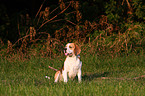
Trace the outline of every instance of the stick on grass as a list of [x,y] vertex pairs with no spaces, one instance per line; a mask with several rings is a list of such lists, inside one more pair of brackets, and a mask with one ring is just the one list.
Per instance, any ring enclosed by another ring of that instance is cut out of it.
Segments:
[[58,70],[50,66],[49,67],[49,68],[55,71],[59,71]]

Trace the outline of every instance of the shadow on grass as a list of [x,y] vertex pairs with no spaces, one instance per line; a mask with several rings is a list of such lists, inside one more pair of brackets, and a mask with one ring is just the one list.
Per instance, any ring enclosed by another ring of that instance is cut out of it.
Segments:
[[94,73],[90,74],[92,73],[86,74],[85,73],[82,77],[82,80],[87,81],[85,80],[90,81],[91,81],[96,78],[103,77],[107,77],[109,74],[109,72],[105,72],[100,74],[96,73]]

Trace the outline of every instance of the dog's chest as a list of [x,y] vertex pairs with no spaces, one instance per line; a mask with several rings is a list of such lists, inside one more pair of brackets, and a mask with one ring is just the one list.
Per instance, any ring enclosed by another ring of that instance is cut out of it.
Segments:
[[67,72],[72,72],[76,73],[79,69],[81,67],[80,60],[76,57],[67,57],[65,61],[64,66],[66,69],[63,69],[69,71]]

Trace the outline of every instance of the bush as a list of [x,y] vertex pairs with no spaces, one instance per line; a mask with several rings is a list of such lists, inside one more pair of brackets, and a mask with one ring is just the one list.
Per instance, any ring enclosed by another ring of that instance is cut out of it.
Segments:
[[[1,37],[0,41],[2,50],[0,52],[1,57],[13,57],[13,55],[18,54],[22,59],[26,57],[27,58],[34,56],[51,57],[55,57],[63,53],[62,51],[64,46],[66,42],[72,42],[79,43],[82,47],[85,52],[96,53],[96,51],[98,55],[104,55],[109,54],[113,56],[117,56],[123,54],[128,54],[132,52],[138,53],[142,50],[145,45],[145,34],[144,29],[145,25],[143,21],[145,13],[144,12],[144,2],[140,0],[123,0],[122,2],[117,0],[111,0],[105,3],[97,0],[90,1],[86,1],[82,4],[78,1],[74,1],[64,2],[63,0],[59,0],[58,6],[54,7],[55,6],[46,7],[43,11],[44,2],[40,7],[34,18],[32,18],[27,12],[23,12],[26,14],[21,14],[21,11],[19,14],[15,15],[13,19],[9,19],[9,24],[13,24],[15,31],[6,28],[6,23],[0,25],[0,27],[5,26],[1,29],[2,31],[2,35],[5,31],[9,31],[7,35],[12,39],[6,38]],[[88,14],[83,11],[86,10],[91,11],[95,16],[99,16],[94,18],[87,16],[83,16],[83,14]],[[95,11],[99,10],[96,6],[97,2],[105,7],[101,9],[103,13]],[[82,9],[87,5],[88,9]],[[90,9],[95,7],[97,10],[92,10]],[[14,33],[11,36],[9,33]],[[17,21],[16,23],[16,17],[18,17]],[[86,19],[90,17],[92,19]],[[87,49],[91,48],[91,50]]]

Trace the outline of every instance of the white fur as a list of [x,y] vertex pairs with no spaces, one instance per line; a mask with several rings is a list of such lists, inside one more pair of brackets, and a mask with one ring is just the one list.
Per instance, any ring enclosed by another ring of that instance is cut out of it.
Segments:
[[65,82],[69,81],[68,80],[67,74],[69,77],[70,78],[74,78],[77,74],[78,76],[78,81],[81,82],[81,69],[82,63],[79,58],[76,57],[78,56],[74,56],[70,57],[68,55],[64,63],[64,69],[62,73],[63,73],[64,81]]

